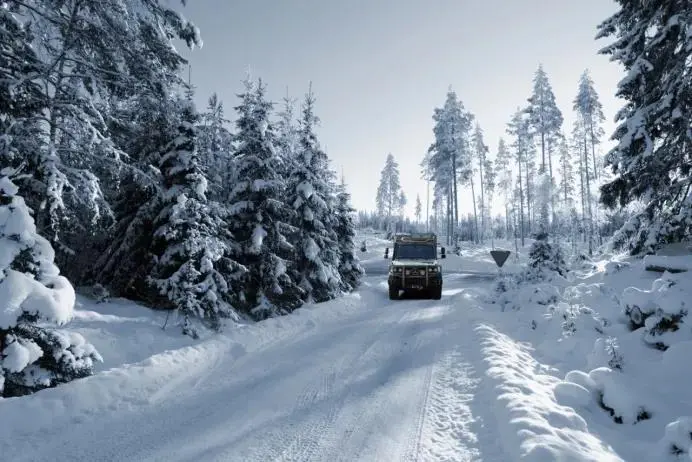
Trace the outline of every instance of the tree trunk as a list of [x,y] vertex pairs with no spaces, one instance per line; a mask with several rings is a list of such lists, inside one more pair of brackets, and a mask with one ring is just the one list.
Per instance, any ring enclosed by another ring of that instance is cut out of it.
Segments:
[[590,188],[590,183],[588,163],[588,151],[586,141],[584,138],[584,159],[586,187],[586,196],[588,216],[588,242],[589,256],[593,255],[593,218],[591,201]]
[[484,236],[486,232],[485,207],[484,187],[483,174],[484,162],[485,158],[485,154],[481,152],[479,156],[480,158],[480,186],[481,198],[480,202],[481,216],[481,224],[480,243],[484,242]]
[[578,149],[579,159],[580,183],[581,202],[582,216],[582,225],[583,239],[586,243],[586,202],[585,193],[584,170],[584,157],[581,148]]
[[540,173],[545,173],[546,169],[546,159],[545,138],[545,132],[544,134],[542,127],[541,129],[541,144],[542,162],[541,166]]
[[555,194],[553,194],[554,180],[553,176],[552,159],[552,146],[553,145],[549,144],[548,149],[548,161],[549,169],[550,191],[550,198],[551,210],[552,222],[550,227],[552,230],[554,225],[557,221],[556,209],[555,202]]
[[452,241],[453,220],[453,216],[454,212],[453,213],[452,193],[453,187],[450,185],[448,193],[447,208],[447,245],[451,245]]
[[479,230],[478,227],[478,221],[476,204],[475,191],[474,183],[473,178],[471,178],[472,200],[473,200],[474,222],[474,242],[478,243],[478,234]]
[[590,120],[589,124],[591,140],[592,152],[592,158],[594,170],[594,178],[598,180],[598,170],[596,167],[595,147],[594,130],[593,124],[593,120]]
[[453,231],[454,229],[453,236],[455,233],[456,229],[458,225],[458,207],[457,184],[457,154],[455,151],[452,155],[452,163],[453,181],[452,185],[453,203]]
[[[531,179],[529,173],[529,164],[527,159],[525,162],[526,172],[525,170],[526,184],[526,193],[527,223],[527,228],[528,232],[531,232],[532,226],[532,213],[533,211],[532,202],[531,186],[530,181]],[[523,237],[523,231],[522,233],[522,239]],[[523,246],[523,240],[522,243]]]
[[524,215],[524,198],[522,178],[521,163],[519,161],[519,176],[520,198],[520,208],[521,234],[521,238],[522,248],[525,244],[525,238]]
[[430,232],[429,212],[429,208],[430,202],[429,197],[430,185],[430,181],[431,180],[427,179],[426,192],[426,232]]

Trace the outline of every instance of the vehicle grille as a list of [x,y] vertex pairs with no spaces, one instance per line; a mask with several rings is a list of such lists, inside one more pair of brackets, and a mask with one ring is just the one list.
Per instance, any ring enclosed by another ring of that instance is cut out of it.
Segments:
[[410,277],[419,276],[423,276],[423,278],[426,274],[426,270],[424,268],[420,269],[405,268],[404,271],[405,276]]
[[427,284],[427,280],[426,282],[425,276],[407,276],[404,280],[404,287],[420,286],[425,287]]

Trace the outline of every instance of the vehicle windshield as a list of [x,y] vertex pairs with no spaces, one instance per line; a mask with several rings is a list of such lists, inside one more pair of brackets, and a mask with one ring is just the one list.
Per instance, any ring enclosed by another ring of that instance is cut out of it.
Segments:
[[436,259],[436,251],[435,246],[423,244],[399,244],[395,246],[395,251],[393,257],[395,259]]

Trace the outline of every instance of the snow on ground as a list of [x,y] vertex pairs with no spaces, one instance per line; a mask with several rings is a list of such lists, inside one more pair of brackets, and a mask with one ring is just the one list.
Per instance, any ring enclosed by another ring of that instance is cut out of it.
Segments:
[[[514,312],[490,303],[496,269],[488,264],[488,246],[466,245],[459,256],[448,254],[442,301],[409,299],[391,302],[387,297],[385,248],[390,242],[368,234],[368,251],[361,254],[366,270],[371,270],[358,292],[330,302],[303,307],[291,315],[237,327],[194,341],[178,334],[178,329],[162,330],[166,314],[149,310],[120,299],[98,304],[81,296],[70,329],[81,333],[97,346],[105,360],[94,376],[26,397],[1,400],[0,455],[10,461],[70,460],[165,461],[212,460],[265,461],[271,460],[468,461],[641,460],[624,456],[636,454],[614,437],[620,429],[609,415],[569,383],[600,384],[616,380],[603,375],[590,381],[575,373],[563,380],[571,369],[587,368],[586,358],[598,336],[584,334],[588,348],[573,340],[570,347],[581,353],[568,360],[549,353],[560,348],[562,329],[546,316],[547,305]],[[626,282],[625,271],[604,260],[573,295],[586,303],[599,303],[613,294],[593,282],[609,268],[612,281]],[[690,423],[684,420],[669,430],[668,439],[683,440]],[[525,260],[525,250],[513,267],[518,271]],[[650,408],[656,418],[661,409],[652,404]]]
[[[507,316],[513,318],[512,323],[500,322],[513,341],[526,342],[533,358],[551,369],[548,389],[558,403],[568,409],[574,422],[582,420],[587,429],[609,445],[608,451],[627,461],[662,461],[689,460],[692,443],[690,419],[692,415],[692,390],[689,386],[691,375],[687,366],[692,348],[692,331],[686,318],[692,296],[692,273],[663,274],[644,270],[646,266],[660,265],[682,270],[692,267],[692,256],[648,257],[644,259],[629,258],[622,255],[606,255],[578,265],[566,280],[526,285],[512,289],[502,297]],[[602,460],[612,460],[604,455]]]

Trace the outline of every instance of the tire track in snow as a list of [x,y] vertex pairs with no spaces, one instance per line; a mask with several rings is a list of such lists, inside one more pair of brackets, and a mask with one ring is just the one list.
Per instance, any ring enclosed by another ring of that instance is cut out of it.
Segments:
[[[306,418],[296,426],[275,428],[261,436],[264,445],[257,448],[247,459],[259,461],[273,460],[277,461],[314,460],[314,456],[325,443],[325,435],[336,420],[344,403],[343,400],[328,400],[330,396],[337,391],[335,386],[343,379],[344,373],[352,371],[369,353],[372,348],[376,346],[391,325],[392,317],[387,311],[383,310],[388,316],[383,320],[369,321],[366,326],[377,326],[376,330],[364,329],[361,335],[365,335],[364,341],[353,344],[358,348],[350,350],[339,350],[338,361],[321,361],[328,366],[319,372],[319,384],[310,383],[298,394],[295,404],[288,413],[292,415],[301,415]],[[394,318],[401,322],[408,314],[397,312]]]
[[[356,364],[345,379],[350,380],[348,392],[342,397],[339,415],[335,426],[329,429],[319,460],[399,460],[398,455],[413,451],[417,442],[418,426],[410,421],[418,422],[424,409],[430,366],[415,364],[416,352],[423,346],[423,326],[415,321],[425,317],[424,308],[416,306],[408,309],[396,323],[387,326],[383,336],[377,339],[374,347]],[[359,374],[369,362],[378,367],[370,375]],[[384,446],[378,443],[385,441]],[[398,303],[397,309],[402,309]]]
[[466,462],[482,459],[478,447],[478,440],[472,428],[476,423],[477,418],[473,414],[469,405],[474,396],[475,389],[480,380],[474,377],[474,368],[464,358],[459,350],[453,350],[445,355],[434,368],[433,377],[426,413],[422,427],[419,451],[416,460],[437,460]]

